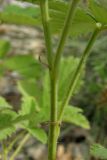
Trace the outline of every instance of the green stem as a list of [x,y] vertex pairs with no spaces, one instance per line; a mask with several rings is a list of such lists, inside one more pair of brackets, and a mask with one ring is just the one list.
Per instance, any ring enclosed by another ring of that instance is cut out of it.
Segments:
[[58,116],[58,120],[61,121],[62,119],[63,114],[65,107],[68,103],[72,95],[77,84],[81,74],[82,70],[87,59],[89,55],[90,51],[91,50],[94,43],[97,37],[97,36],[101,30],[102,25],[99,23],[97,23],[96,26],[96,28],[92,35],[92,36],[89,41],[87,45],[85,50],[84,51],[79,63],[75,72],[69,86],[66,95],[65,93],[65,97],[62,103],[60,111]]
[[57,120],[57,82],[54,76],[54,74],[51,79],[51,83],[50,81],[51,85],[51,103],[50,118],[50,123],[49,132],[48,147],[48,160],[56,160],[56,156],[57,144],[57,125],[58,127]]
[[24,145],[30,137],[30,136],[31,135],[27,134],[20,143],[19,145],[13,154],[10,158],[10,160],[15,160],[16,157],[19,153]]
[[11,151],[16,142],[22,137],[25,132],[26,131],[23,131],[17,135],[16,136],[12,142],[11,142],[7,148],[7,154]]
[[3,160],[7,160],[7,149],[4,141],[2,144],[2,156]]
[[43,26],[44,32],[45,40],[47,51],[47,55],[48,63],[51,68],[49,71],[50,77],[50,87],[51,93],[50,91],[51,96],[50,105],[51,105],[50,112],[50,119],[49,132],[48,149],[48,159],[51,160],[55,160],[56,158],[57,139],[57,122],[56,124],[57,120],[57,83],[55,75],[53,69],[53,64],[52,47],[52,43],[50,29],[49,17],[48,0],[40,0],[41,13]]
[[73,0],[69,3],[71,3],[70,6],[69,10],[68,11],[67,18],[66,18],[64,26],[62,32],[58,46],[56,53],[56,55],[54,63],[55,74],[57,75],[58,73],[60,62],[61,56],[63,52],[64,46],[66,42],[67,36],[68,38],[69,31],[71,27],[73,20],[73,19],[77,5],[78,4],[80,0]]
[[50,68],[52,68],[52,43],[51,36],[50,25],[49,21],[50,21],[49,15],[48,0],[40,0],[40,4],[41,12],[42,22],[44,31],[45,45],[46,43],[47,57],[48,63]]

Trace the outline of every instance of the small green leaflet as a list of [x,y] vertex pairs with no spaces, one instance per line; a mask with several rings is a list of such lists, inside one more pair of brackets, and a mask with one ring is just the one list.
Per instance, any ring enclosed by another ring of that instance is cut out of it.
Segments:
[[90,129],[90,126],[88,121],[84,115],[83,116],[83,112],[82,109],[75,107],[70,106],[66,106],[63,117],[62,120],[63,118],[63,122],[66,122],[71,123],[78,126],[82,127],[86,129]]
[[97,158],[104,160],[107,160],[107,149],[99,144],[93,144],[91,147],[91,151],[90,149],[91,155],[92,155]]
[[0,111],[5,109],[9,109],[10,108],[11,110],[12,106],[10,105],[9,105],[3,97],[0,97]]
[[17,116],[17,114],[13,111],[9,109],[5,109],[7,110],[2,110],[4,111],[0,112],[0,140],[4,140],[5,139],[9,136],[16,131],[16,129],[14,125],[13,126],[13,121]]
[[[66,58],[62,58],[60,67],[59,82],[60,82],[59,85],[59,100],[60,102],[63,98],[64,100],[64,97],[67,91],[69,86],[72,79],[72,77],[76,69],[79,62],[79,58],[76,58],[72,56],[70,56]],[[79,89],[82,83],[82,79],[83,75],[79,78],[81,79],[79,80],[77,85],[76,86],[75,92],[77,92]]]
[[[39,12],[38,9],[39,8],[33,8],[35,7],[30,8],[30,7],[26,9],[22,8],[18,6],[12,5],[8,5],[10,6],[6,6],[3,11],[0,12],[0,18],[1,22],[12,24],[10,23],[14,24],[21,25],[29,25],[34,26],[39,24],[40,23],[36,17],[40,16],[39,15],[40,10]],[[35,14],[34,12],[35,9]]]
[[47,143],[47,136],[44,130],[40,128],[34,127],[36,128],[29,128],[31,127],[27,128],[28,132],[34,137],[36,138],[44,144]]
[[29,126],[27,125],[34,126],[37,124],[38,124],[39,119],[38,121],[37,116],[37,115],[40,110],[36,101],[34,97],[29,96],[25,95],[27,96],[23,96],[22,99],[21,110],[20,108],[19,114],[20,116],[29,115],[32,117],[30,118],[29,116],[28,121],[26,121],[25,120],[24,125]]
[[39,116],[41,113],[41,112],[39,113],[40,110],[39,109],[35,99],[33,98],[35,97],[25,96],[24,95],[21,109],[19,113],[21,115],[30,115],[30,120],[28,117],[28,121],[22,122],[22,124],[24,128],[25,129],[33,136],[43,143],[46,143],[47,141],[47,136],[44,130],[40,128],[39,128],[35,126],[39,124],[39,120],[41,123],[41,120]]
[[17,129],[13,126],[9,126],[11,127],[6,128],[1,131],[0,132],[0,141],[4,140],[8,137],[12,135],[16,130]]
[[18,55],[8,58],[6,58],[3,62],[3,64],[4,68],[11,69],[9,70],[16,71],[21,75],[26,78],[31,78],[29,77],[38,78],[42,73],[42,67],[32,55]]
[[107,6],[105,5],[104,7],[102,0],[101,2],[98,0],[89,0],[89,7],[91,11],[97,22],[99,22],[103,24],[107,24]]
[[1,112],[0,113],[0,129],[4,128],[8,127],[7,128],[11,126],[13,121],[17,116],[16,112],[15,112],[11,110],[7,109],[8,110],[5,110]]

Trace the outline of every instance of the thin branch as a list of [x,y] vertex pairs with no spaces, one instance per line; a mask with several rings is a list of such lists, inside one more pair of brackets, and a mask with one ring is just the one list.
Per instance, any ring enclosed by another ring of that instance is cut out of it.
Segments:
[[44,32],[45,44],[46,44],[47,56],[49,67],[50,68],[52,68],[52,41],[50,27],[50,21],[49,23],[50,20],[49,15],[48,0],[40,0],[41,15],[42,19],[43,28]]
[[26,131],[23,131],[17,135],[16,136],[13,140],[9,145],[7,148],[7,154],[11,151],[16,142],[22,137],[25,132]]
[[68,38],[69,31],[72,26],[73,19],[75,12],[77,6],[80,0],[74,0],[70,2],[70,4],[71,2],[70,7],[68,11],[67,18],[66,18],[64,26],[62,32],[58,46],[56,53],[55,61],[54,62],[54,67],[55,73],[57,76],[58,72],[60,63],[61,56],[63,52],[64,47],[66,42],[67,36]]
[[68,88],[67,93],[65,93],[65,97],[62,103],[60,111],[58,116],[58,120],[61,121],[62,119],[63,113],[66,105],[68,104],[71,97],[77,84],[81,74],[82,70],[89,55],[95,41],[98,35],[101,30],[102,26],[100,23],[97,23],[96,26],[96,28],[92,35],[92,36],[89,41],[83,53],[79,63],[75,72]]
[[7,160],[8,159],[7,154],[7,150],[5,142],[3,140],[2,145],[2,156],[3,160]]
[[23,139],[20,143],[16,150],[15,150],[13,154],[10,158],[10,160],[15,160],[16,157],[19,153],[23,147],[24,145],[28,140],[30,138],[30,134],[28,133]]

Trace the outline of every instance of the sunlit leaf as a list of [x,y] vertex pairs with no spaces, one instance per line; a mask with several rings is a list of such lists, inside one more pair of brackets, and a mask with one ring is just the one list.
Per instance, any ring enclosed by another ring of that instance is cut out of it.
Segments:
[[33,128],[27,128],[27,129],[32,136],[36,138],[38,139],[36,140],[38,140],[45,144],[47,141],[47,136],[44,130],[40,128],[35,128],[37,127]]
[[84,117],[82,109],[75,107],[69,106],[68,105],[65,109],[63,117],[63,121],[66,122],[71,123],[78,126],[82,127],[86,129],[89,129],[90,127],[89,123],[85,116]]

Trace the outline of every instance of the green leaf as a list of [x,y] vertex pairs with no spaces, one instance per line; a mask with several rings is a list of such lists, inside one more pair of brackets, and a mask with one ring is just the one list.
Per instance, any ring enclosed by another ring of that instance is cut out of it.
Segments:
[[28,78],[32,77],[33,78],[39,78],[42,73],[42,68],[41,66],[33,56],[29,55],[17,55],[10,58],[6,59],[5,60],[3,64],[4,67],[11,70],[19,72],[23,77]]
[[16,112],[13,111],[9,109],[5,109],[7,110],[2,110],[2,112],[0,112],[0,140],[4,140],[5,139],[9,136],[12,136],[10,135],[16,131],[16,128],[13,122],[14,122],[14,121],[17,116]]
[[6,98],[0,97],[0,111],[4,109],[10,108],[11,110],[12,106],[7,103],[5,99]]
[[26,119],[25,123],[23,120],[22,124],[24,124],[24,126],[28,127],[26,126],[28,126],[32,127],[31,126],[33,127],[37,124],[41,122],[41,117],[40,119],[41,116],[40,109],[37,102],[36,101],[34,97],[28,96],[24,96],[22,99],[21,111],[20,109],[19,114],[21,116],[28,116],[28,122]]
[[33,128],[27,128],[27,129],[31,135],[38,139],[40,141],[44,144],[47,143],[47,136],[44,130],[40,128],[35,128],[37,127]]
[[39,104],[40,98],[41,93],[42,95],[42,90],[40,82],[38,80],[32,79],[32,76],[31,78],[23,80],[18,81],[17,85],[18,83],[18,88],[21,93],[23,96],[28,95],[34,97],[35,97],[36,100]]
[[[34,8],[28,8],[26,9],[25,7],[25,9],[18,6],[12,5],[8,5],[10,6],[7,6],[3,9],[4,10],[0,12],[0,19],[2,22],[15,24],[20,25],[30,25],[34,26],[40,23],[37,18],[39,16],[39,12],[40,12],[36,6],[36,8],[32,7]],[[34,12],[35,9],[35,14],[33,14]]]
[[92,155],[97,158],[105,160],[107,160],[107,149],[105,148],[99,144],[93,144],[91,147],[91,152],[90,150],[91,154]]
[[[67,12],[69,8],[69,3],[65,3],[64,1],[52,1],[49,3],[50,11],[51,21],[51,25],[52,31],[59,33],[60,33],[60,30],[61,32],[63,26],[64,26],[65,19],[67,15]],[[73,22],[70,32],[70,35],[74,35],[72,36],[78,35],[83,33],[84,34],[85,34],[92,31],[95,27],[95,23],[91,17],[87,14],[87,10],[86,12],[85,10],[81,8],[77,8],[76,11]]]
[[[36,81],[33,79],[26,80],[24,81],[20,81],[18,84],[18,88],[20,92],[21,92],[24,97],[32,97],[35,99],[37,106],[39,106],[40,112],[36,113],[37,114],[33,117],[32,118],[36,125],[36,123],[39,123],[44,122],[48,120],[49,120],[50,104],[49,106],[50,102],[50,97],[49,78],[48,71],[46,71],[46,73],[45,71],[41,80],[41,84],[40,82],[37,82],[38,84],[36,85]],[[25,99],[24,102],[22,104],[22,109],[23,107],[24,104],[25,108],[27,107],[27,109],[28,110],[29,110],[31,106],[28,102],[26,106],[26,102],[29,100],[26,100],[26,98],[23,99]],[[25,113],[28,114],[29,114],[29,112]],[[24,109],[22,110],[26,110],[26,109]],[[33,87],[33,91],[32,89]]]
[[[85,10],[78,8],[75,14],[75,15],[72,26],[70,31],[70,35],[77,36],[83,34],[85,34],[91,32],[95,29],[96,25],[96,24],[93,20],[87,13]],[[51,26],[52,32],[59,33],[60,33],[61,30],[64,24],[64,22],[66,15],[67,11],[63,12],[65,13],[54,12],[54,10],[51,14]]]
[[0,58],[4,58],[4,57],[8,52],[10,49],[10,43],[9,42],[4,40],[0,40]]
[[97,0],[90,0],[89,2],[89,6],[93,15],[98,23],[99,22],[100,22],[104,24],[107,24],[107,9],[106,4],[104,7],[102,0],[101,2]]
[[26,8],[15,5],[7,5],[4,10],[4,13],[6,10],[6,12],[14,14],[12,13],[14,12],[18,14],[18,15],[22,15],[31,16],[36,18],[36,17],[40,16],[40,11],[39,7],[28,7]]
[[6,128],[2,130],[0,130],[0,141],[3,140],[7,139],[6,138],[11,136],[13,132],[14,133],[16,130],[16,128],[12,126],[8,127],[10,128]]
[[82,109],[76,107],[68,106],[65,108],[65,109],[63,117],[63,121],[66,122],[71,123],[75,125],[77,125],[86,129],[89,129],[90,127],[89,123],[85,116],[84,117]]
[[18,88],[21,94],[24,96],[28,95],[34,97],[36,96],[36,92],[35,94],[36,89],[37,85],[36,87],[36,83],[35,79],[27,79],[29,80],[25,80],[21,81],[23,80],[19,81],[18,81],[17,85],[18,83]]
[[12,126],[14,120],[17,116],[17,113],[11,110],[7,109],[0,112],[0,129],[7,128],[5,127],[10,128],[8,127]]
[[30,114],[31,113],[35,113],[35,115],[38,111],[39,113],[39,108],[37,103],[35,99],[34,98],[34,97],[29,96],[25,96],[23,97],[22,98],[22,103],[20,113],[22,115]]
[[6,110],[2,110],[0,113],[0,141],[5,139],[9,136],[12,136],[10,135],[16,131],[16,129],[14,125],[13,122],[17,116],[16,112],[13,111],[9,109],[4,109]]
[[[6,23],[11,23],[27,25],[36,26],[41,25],[42,27],[41,19],[40,8],[37,3],[36,7],[23,8],[16,6],[11,6],[11,5],[5,8],[3,12],[0,13],[0,19]],[[56,33],[59,34],[62,29],[62,28],[64,25],[66,15],[68,10],[69,4],[62,1],[50,1],[49,4],[50,20],[51,28],[52,32],[56,34]],[[95,27],[95,23],[92,18],[88,15],[86,11],[82,9],[77,9],[72,26],[70,31],[70,35],[79,35],[79,34],[91,32]]]
[[62,12],[64,15],[65,10],[67,13],[68,7],[68,3],[64,2],[66,1],[62,1],[58,0],[60,1],[56,0],[53,0],[49,1],[49,8],[54,11],[55,10],[59,12]]
[[[44,71],[44,74],[41,80],[41,83],[43,84],[38,84],[37,87],[32,79],[31,80],[31,81],[28,82],[31,82],[32,81],[31,88],[31,89],[35,87],[35,91],[32,93],[29,86],[28,87],[26,81],[25,84],[20,83],[22,84],[21,85],[19,84],[20,86],[19,87],[22,94],[25,95],[30,96],[31,94],[34,98],[35,96],[36,103],[38,104],[40,111],[35,117],[36,120],[38,118],[37,122],[39,120],[41,121],[39,122],[44,122],[45,120],[49,120],[50,106],[50,89],[49,74],[47,70],[45,73]],[[25,103],[27,102],[25,99]],[[29,85],[31,84],[29,83],[28,83]]]
[[[51,0],[50,2],[49,0],[49,5],[51,21],[51,27],[52,31],[56,33],[57,32],[59,34],[64,24],[65,18],[66,17],[69,6],[69,2],[67,2],[59,0]],[[80,9],[77,9],[74,19],[73,25],[72,25],[70,33],[72,34],[70,35],[79,35],[79,34],[91,32],[95,27],[95,23],[91,17],[89,16],[85,10],[78,8]],[[29,2],[38,4],[39,1],[37,0],[36,1],[30,0],[26,0]]]
[[[64,97],[69,87],[70,83],[72,79],[72,77],[76,69],[79,62],[79,59],[72,56],[62,59],[61,64],[60,70],[59,81],[60,82],[59,85],[59,101],[63,101],[61,100],[65,98]],[[80,79],[76,87],[76,91],[75,89],[76,93],[79,89],[83,82],[82,83],[82,78],[83,74],[80,78]]]

